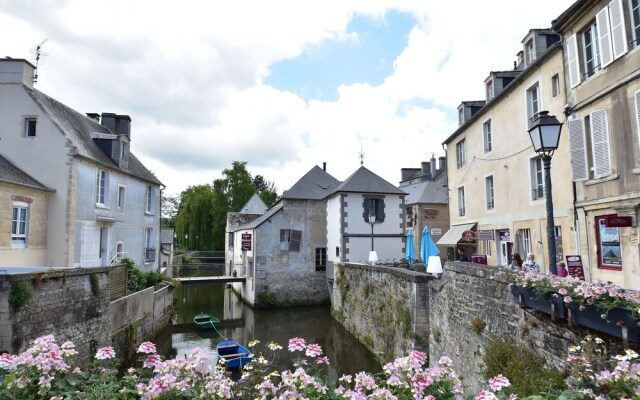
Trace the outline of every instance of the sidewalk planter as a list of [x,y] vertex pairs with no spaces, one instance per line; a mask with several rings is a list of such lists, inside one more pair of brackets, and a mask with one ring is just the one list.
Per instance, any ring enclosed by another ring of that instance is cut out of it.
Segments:
[[[568,304],[572,314],[572,321],[580,325],[600,331],[616,337],[623,337],[622,332],[622,324],[627,325],[627,333],[629,341],[640,343],[640,327],[637,326],[638,321],[634,320],[631,310],[618,308],[612,309],[607,314],[606,310],[599,309],[594,305],[580,305],[573,303]],[[601,317],[606,314],[606,318]]]
[[520,287],[513,285],[511,288],[512,293],[517,302],[522,306],[526,307],[552,315],[552,304],[555,304],[555,317],[563,319],[567,316],[565,305],[560,296],[555,296],[552,294],[539,294],[535,288],[529,287]]

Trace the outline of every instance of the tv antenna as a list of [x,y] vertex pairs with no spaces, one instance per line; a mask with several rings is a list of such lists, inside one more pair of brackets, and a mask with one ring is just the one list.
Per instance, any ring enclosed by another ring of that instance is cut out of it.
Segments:
[[362,148],[362,144],[361,143],[361,148],[359,154],[358,154],[359,156],[361,165],[363,165],[364,155],[365,155]]
[[32,57],[34,57],[35,61],[35,67],[33,81],[34,85],[37,82],[38,78],[38,67],[41,61],[47,56],[48,56],[48,53],[42,51],[43,46],[47,40],[46,37],[44,40],[33,49],[31,51]]

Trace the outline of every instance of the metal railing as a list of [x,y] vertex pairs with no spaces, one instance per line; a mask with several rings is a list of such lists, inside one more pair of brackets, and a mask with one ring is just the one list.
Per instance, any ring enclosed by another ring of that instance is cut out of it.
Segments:
[[155,260],[156,256],[156,248],[146,248],[144,254],[145,263],[146,262],[151,262]]
[[545,197],[545,192],[544,187],[538,186],[540,187],[537,187],[532,189],[532,198],[533,200],[537,200]]

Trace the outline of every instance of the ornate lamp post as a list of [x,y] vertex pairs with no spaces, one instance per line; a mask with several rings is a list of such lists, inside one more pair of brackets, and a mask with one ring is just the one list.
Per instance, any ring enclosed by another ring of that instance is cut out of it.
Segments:
[[374,225],[376,222],[376,214],[374,213],[370,213],[368,219],[369,217],[369,222],[371,226],[371,250],[369,256],[369,263],[370,261],[373,266],[378,259],[377,254],[374,249]]
[[552,188],[550,171],[552,155],[558,147],[562,125],[555,116],[548,115],[548,111],[540,111],[528,130],[534,150],[540,155],[543,161],[544,171],[547,219],[547,234],[549,261],[549,270],[552,274],[557,275],[556,258],[556,249],[554,227],[555,225],[553,211]]

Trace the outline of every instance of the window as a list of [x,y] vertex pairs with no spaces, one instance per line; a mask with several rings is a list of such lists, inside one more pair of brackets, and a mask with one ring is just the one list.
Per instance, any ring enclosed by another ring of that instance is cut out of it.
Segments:
[[324,271],[326,270],[327,258],[327,249],[325,248],[316,248],[315,251],[315,261],[316,271]]
[[524,256],[529,253],[532,252],[531,241],[531,233],[530,229],[522,229],[521,231],[523,243]]
[[116,247],[116,257],[118,260],[122,260],[125,256],[124,250],[124,246],[123,242],[117,242]]
[[492,175],[485,178],[486,203],[487,210],[491,210],[494,209],[494,182],[493,175]]
[[228,249],[233,249],[234,247],[234,234],[233,232],[229,232],[228,235]]
[[117,208],[119,210],[124,210],[125,206],[126,193],[126,189],[125,186],[119,185],[118,187]]
[[535,60],[536,57],[535,52],[534,42],[532,38],[526,43],[525,47],[526,65],[528,65]]
[[459,126],[463,125],[464,121],[464,113],[463,108],[461,108],[458,110]]
[[37,119],[34,117],[27,117],[24,121],[24,137],[27,138],[32,138],[36,137],[36,135]]
[[569,138],[571,159],[572,179],[575,181],[585,180],[607,176],[612,173],[612,160],[609,140],[608,121],[606,110],[601,109],[592,112],[585,118],[576,118],[569,120]]
[[336,245],[335,252],[336,257],[340,257],[340,248],[341,247],[337,246]]
[[375,214],[376,216],[375,222],[380,223],[384,222],[385,216],[384,208],[385,208],[384,202],[384,198],[382,196],[374,197],[368,196],[370,197],[364,197],[363,202],[363,218],[366,223],[369,223],[369,214]]
[[108,175],[106,171],[98,169],[97,173],[96,182],[96,204],[100,206],[108,206]]
[[144,258],[145,262],[151,262],[155,261],[156,253],[156,249],[153,242],[153,228],[145,228],[145,249]]
[[621,249],[619,227],[606,227],[606,216],[599,216],[595,218],[596,237],[597,243],[598,268],[605,269],[621,270],[622,268]]
[[128,160],[129,154],[129,143],[122,143],[122,151],[121,156],[122,160]]
[[492,255],[491,248],[491,241],[487,240],[482,242],[484,247],[485,253],[487,256],[491,256]]
[[413,227],[414,223],[414,218],[413,207],[411,206],[407,207],[406,208],[406,226],[409,227]]
[[146,207],[145,211],[150,214],[153,213],[154,199],[154,190],[153,186],[149,185],[147,186],[146,197]]
[[26,247],[27,243],[28,219],[28,203],[18,202],[20,203],[14,203],[13,207],[12,218],[12,222],[11,239],[12,247]]
[[598,25],[595,23],[588,27],[582,34],[583,60],[583,64],[585,68],[585,79],[591,76],[600,69],[600,53],[598,39]]
[[280,246],[281,250],[299,252],[300,248],[301,236],[302,232],[298,230],[284,229],[280,229]]
[[457,167],[460,168],[466,164],[466,150],[465,139],[464,139],[459,142],[456,145],[457,163]]
[[540,104],[539,87],[538,82],[531,87],[526,91],[527,110],[528,124],[530,125],[533,120],[537,117],[537,115],[540,110]]
[[459,216],[465,216],[466,212],[465,205],[465,192],[464,187],[459,187],[458,190],[458,200]]
[[541,157],[537,157],[530,160],[531,176],[532,196],[532,200],[536,200],[541,199],[545,197],[544,183],[544,179],[543,162]]
[[487,83],[486,87],[486,91],[487,101],[491,100],[494,96],[494,88],[493,81],[491,80]]
[[560,83],[559,76],[560,75],[556,74],[552,76],[552,95],[553,97],[557,97],[560,93]]
[[632,36],[633,40],[632,45],[634,48],[640,44],[640,0],[630,0],[629,3],[630,13],[630,17]]
[[492,151],[492,130],[491,121],[489,118],[483,125],[484,147],[484,153],[488,153]]

